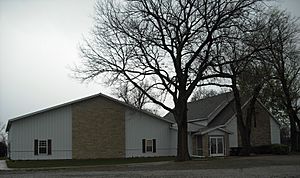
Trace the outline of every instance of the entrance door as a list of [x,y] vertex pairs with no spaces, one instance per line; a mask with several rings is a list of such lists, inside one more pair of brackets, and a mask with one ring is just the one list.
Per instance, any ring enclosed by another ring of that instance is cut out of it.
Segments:
[[222,137],[210,137],[210,156],[224,156],[224,138]]

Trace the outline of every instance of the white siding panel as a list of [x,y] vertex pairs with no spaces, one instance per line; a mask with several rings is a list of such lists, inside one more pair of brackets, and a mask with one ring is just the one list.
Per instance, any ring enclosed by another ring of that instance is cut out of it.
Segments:
[[222,131],[218,130],[214,130],[210,132],[208,132],[209,137],[210,136],[221,136],[226,134]]
[[[128,109],[125,114],[125,147],[126,157],[140,157],[163,156],[167,156],[174,155],[174,149],[176,153],[176,147],[174,148],[174,142],[172,137],[178,132],[170,128],[170,124],[166,122],[152,117],[143,113],[135,111]],[[143,153],[142,150],[142,139],[156,139],[156,153],[149,152]]]
[[[170,156],[176,156],[177,154],[177,144],[178,130],[174,129],[171,129],[170,136]],[[189,154],[192,154],[193,149],[192,142],[192,137],[191,133],[188,133],[188,146]]]
[[271,143],[274,144],[279,144],[281,143],[280,138],[280,126],[276,123],[272,117],[270,117],[270,121],[271,133]]
[[[53,110],[52,110],[12,122],[9,132],[10,158],[14,160],[25,160],[48,159],[72,159],[72,122],[71,107],[67,106]],[[52,139],[52,155],[34,155],[34,139],[43,140]]]
[[237,125],[237,120],[235,116],[226,126],[226,129],[231,132],[233,133],[229,134],[229,145],[230,149],[232,147],[238,147],[238,137],[237,132],[238,134]]
[[177,154],[177,139],[178,131],[174,129],[171,129],[170,134],[170,156],[176,156]]

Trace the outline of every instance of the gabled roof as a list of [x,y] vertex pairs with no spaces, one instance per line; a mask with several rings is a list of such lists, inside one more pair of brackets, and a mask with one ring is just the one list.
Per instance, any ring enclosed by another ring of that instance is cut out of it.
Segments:
[[[233,100],[233,96],[232,92],[229,92],[221,94],[215,96],[202,99],[196,101],[190,102],[187,104],[188,112],[187,116],[188,120],[188,122],[194,120],[206,120],[210,121],[213,120],[220,111],[224,109],[228,104],[230,102]],[[167,120],[172,121],[170,122],[175,122],[174,118],[172,114],[173,113],[168,113],[163,117]]]
[[236,114],[235,104],[234,100],[231,100],[221,111],[217,113],[215,118],[210,121],[212,122],[209,122],[207,126],[209,127],[213,127],[221,125],[225,125],[232,117],[233,116]]
[[203,135],[210,132],[217,130],[228,133],[228,134],[232,134],[232,132],[225,128],[223,127],[225,126],[218,126],[216,127],[208,128],[204,128],[200,129],[195,133],[193,134],[196,135]]
[[[187,108],[188,106],[188,114],[187,118],[189,123],[196,121],[207,121],[207,124],[206,129],[209,129],[218,127],[226,125],[235,115],[236,113],[234,97],[232,92],[227,92],[229,93],[225,93],[211,97],[188,103]],[[261,102],[260,100],[257,100],[258,102],[268,113],[275,121],[279,126],[280,124],[268,110]],[[241,98],[241,103],[243,109],[246,105],[247,105],[250,100],[249,98]],[[164,118],[170,121],[174,121],[173,115],[171,113],[166,114]]]
[[11,123],[18,120],[23,119],[39,114],[50,111],[56,109],[66,106],[67,106],[84,101],[98,97],[102,97],[107,99],[116,103],[135,110],[139,112],[141,112],[155,118],[169,123],[171,124],[174,123],[159,116],[144,110],[140,109],[137,108],[132,105],[126,103],[101,93],[100,93],[98,94],[97,94],[82,98],[68,102],[51,107],[47,108],[34,112],[17,117],[13,118],[8,120],[8,123],[6,128],[6,132],[10,130],[9,129],[11,125]]

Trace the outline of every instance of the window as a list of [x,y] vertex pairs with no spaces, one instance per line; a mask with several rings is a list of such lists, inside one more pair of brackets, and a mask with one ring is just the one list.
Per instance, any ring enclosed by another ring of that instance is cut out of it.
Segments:
[[152,140],[147,140],[146,145],[146,151],[148,152],[152,152],[152,148],[153,144],[152,146]]
[[45,140],[39,140],[35,139],[34,142],[34,155],[45,154],[51,155],[52,153],[52,141],[51,139]]
[[47,144],[46,140],[39,140],[39,154],[46,154],[47,152]]
[[210,156],[224,156],[224,138],[221,136],[211,136],[210,139]]
[[156,139],[151,139],[145,140],[147,139],[142,139],[142,152],[144,153],[148,152],[152,152],[155,153],[156,151]]

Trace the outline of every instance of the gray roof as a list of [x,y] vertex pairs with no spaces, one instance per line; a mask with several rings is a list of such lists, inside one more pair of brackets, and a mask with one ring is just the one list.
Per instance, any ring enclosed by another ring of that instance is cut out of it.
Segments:
[[[187,118],[190,123],[194,121],[206,120],[208,123],[206,127],[206,129],[214,128],[216,127],[225,125],[236,113],[234,97],[232,92],[228,92],[211,97],[192,102],[189,102],[187,106],[188,108],[188,114]],[[166,114],[164,118],[170,121],[174,122],[174,119],[173,114],[169,113],[167,114]],[[265,107],[258,99],[258,102],[270,115],[276,122],[276,123],[280,125],[280,124]],[[241,97],[241,105],[244,107],[247,102],[248,102],[249,98],[247,98],[243,97],[242,99]]]
[[221,110],[211,122],[209,122],[207,126],[210,128],[211,127],[220,126],[218,125],[223,125],[233,117],[236,112],[235,106],[235,102],[233,100],[229,102],[223,110]]
[[[214,115],[218,113],[222,110],[233,100],[233,96],[232,92],[229,92],[221,94],[215,96],[191,102],[187,103],[188,111],[187,115],[188,121],[197,120],[211,120],[216,116]],[[175,122],[174,118],[172,113],[169,113],[164,116],[164,118],[172,122]]]
[[99,93],[94,95],[93,95],[79,99],[68,102],[51,107],[47,108],[34,112],[17,117],[13,118],[8,120],[8,123],[6,128],[6,132],[10,130],[9,129],[11,125],[11,123],[18,120],[27,118],[35,115],[59,108],[77,103],[94,98],[99,97],[103,97],[118,104],[122,105],[126,107],[130,108],[148,115],[158,119],[162,120],[171,124],[174,123],[159,116],[144,110],[139,109],[135,107],[134,106],[121,101],[106,95],[102,94],[103,93]]

